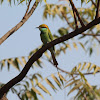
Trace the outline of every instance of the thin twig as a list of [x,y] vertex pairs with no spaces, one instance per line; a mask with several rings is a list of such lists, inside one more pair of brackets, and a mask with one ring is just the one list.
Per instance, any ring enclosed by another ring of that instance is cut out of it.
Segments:
[[[72,24],[70,24],[66,15],[64,12],[61,12],[63,17],[64,17],[68,25],[74,30],[74,26],[73,28]],[[86,33],[82,33],[82,35],[92,36],[100,36],[100,34],[92,34],[94,33],[90,34]],[[96,37],[96,38],[94,37],[99,43],[100,40]]]
[[64,17],[68,25],[73,29],[75,28],[71,25],[73,24],[70,24],[66,15],[64,12],[61,12],[63,17]]
[[[59,71],[63,72],[67,74],[71,74],[71,72],[66,71],[57,66],[58,70],[61,70]],[[84,75],[93,75],[94,72],[87,72],[85,73],[81,73]],[[54,65],[51,60],[48,60],[49,62],[50,63],[53,65]],[[74,75],[81,75],[78,73],[74,73]],[[98,73],[100,73],[100,71],[95,72]],[[45,59],[42,57],[45,61],[46,60],[48,59]]]
[[30,5],[30,4],[32,0],[30,0],[28,5],[27,8],[26,12],[23,18],[25,18],[25,17],[28,13]]
[[76,15],[73,2],[70,0],[69,0],[72,7],[74,18],[75,23],[76,27],[77,30],[78,26]]
[[94,34],[82,33],[83,35],[94,36],[100,36],[100,34]]
[[75,11],[73,10],[74,17],[76,28],[77,29],[78,28],[78,24]]
[[82,20],[81,19],[81,18],[73,2],[71,1],[73,0],[69,0],[70,3],[76,14],[78,18],[78,19],[83,27],[84,26],[85,26]]
[[[88,100],[87,99],[86,95],[83,95],[84,99],[84,100]],[[78,89],[81,93],[82,94],[83,94],[79,86]],[[72,76],[72,77],[75,82],[75,79],[73,75]],[[77,83],[74,84],[77,85]]]
[[97,7],[95,19],[97,19],[99,16],[100,4],[100,0],[98,0],[97,5]]
[[100,43],[100,40],[95,36],[94,36],[96,40]]

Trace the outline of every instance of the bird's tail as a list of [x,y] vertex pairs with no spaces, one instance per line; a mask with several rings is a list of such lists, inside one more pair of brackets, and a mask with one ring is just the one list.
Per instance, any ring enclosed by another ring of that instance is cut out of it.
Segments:
[[53,51],[51,51],[51,55],[53,60],[54,65],[56,65],[57,67],[58,63],[56,59]]

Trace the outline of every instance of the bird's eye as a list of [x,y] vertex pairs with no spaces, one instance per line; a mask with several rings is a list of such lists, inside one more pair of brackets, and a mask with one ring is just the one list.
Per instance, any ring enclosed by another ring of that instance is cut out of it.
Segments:
[[42,27],[43,31],[44,30],[48,28]]
[[46,27],[42,27],[42,28],[47,29]]

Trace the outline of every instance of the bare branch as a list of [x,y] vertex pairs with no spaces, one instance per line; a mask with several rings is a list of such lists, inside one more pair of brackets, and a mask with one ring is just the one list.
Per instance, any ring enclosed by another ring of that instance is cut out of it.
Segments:
[[31,9],[27,15],[14,27],[10,30],[3,36],[0,38],[0,45],[11,35],[21,27],[29,18],[31,16],[38,5],[40,1],[41,0],[36,0],[36,1],[33,5]]
[[78,19],[83,27],[84,26],[85,26],[81,19],[79,14],[73,2],[71,1],[73,0],[69,0],[71,5],[75,12],[78,18]]
[[64,12],[61,12],[63,17],[64,17],[68,25],[73,29],[75,28],[71,25],[73,24],[70,24],[66,15]]
[[27,8],[26,12],[23,18],[24,19],[26,15],[27,15],[29,10],[30,4],[32,0],[30,0],[28,5]]
[[91,0],[92,3],[96,8],[97,6],[93,0]]
[[100,34],[94,34],[82,33],[83,35],[94,36],[100,36]]
[[99,13],[100,7],[100,0],[98,0],[97,5],[97,7],[95,19],[99,17]]
[[74,31],[68,34],[58,38],[58,39],[53,40],[52,42],[48,43],[41,48],[35,53],[33,55],[28,61],[23,69],[20,74],[11,80],[0,89],[0,98],[3,98],[1,97],[5,94],[3,93],[7,93],[9,89],[22,80],[25,76],[34,62],[38,60],[46,50],[54,46],[55,45],[67,40],[76,36],[87,30],[95,25],[99,24],[100,22],[100,17],[96,19],[91,22],[85,26],[77,29]]
[[71,1],[73,0],[69,0],[72,7],[74,18],[75,23],[76,27],[77,30],[78,26],[76,15],[73,2]]

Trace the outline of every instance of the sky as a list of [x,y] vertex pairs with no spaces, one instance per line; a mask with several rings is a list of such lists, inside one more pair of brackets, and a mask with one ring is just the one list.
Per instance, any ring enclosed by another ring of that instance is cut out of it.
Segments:
[[[43,20],[43,15],[42,17],[43,11],[43,3],[41,3],[36,9],[34,13],[24,25],[17,31],[6,40],[0,47],[0,60],[7,58],[24,56],[28,56],[30,52],[42,44],[41,40],[40,39],[40,33],[38,29],[36,29],[36,27],[43,23],[48,25],[53,35],[55,32],[57,35],[57,29],[64,26],[67,26],[67,24],[65,21],[61,21],[57,16],[56,19],[48,18],[47,20]],[[23,17],[26,10],[26,5],[22,4],[23,5],[14,5],[10,7],[8,3],[6,1],[1,5],[0,6],[0,37],[1,37],[19,22]],[[73,48],[72,50],[68,50],[67,49],[66,54],[61,53],[61,54],[58,58],[57,56],[57,60],[59,63],[59,67],[65,70],[69,71],[76,65],[80,62],[85,62],[85,61],[94,63],[95,64],[99,66],[100,64],[100,60],[99,62],[100,56],[100,54],[97,54],[95,51],[91,57],[90,57],[80,46],[78,50],[76,50]],[[0,82],[6,83],[17,75],[20,73],[15,69],[12,66],[11,68],[9,72],[8,72],[6,67],[1,71],[0,72]],[[52,98],[49,96],[44,94],[46,99],[47,100],[66,100],[70,99],[72,95],[68,97],[68,99],[67,99],[65,91],[67,90],[61,90],[63,91],[58,91],[57,94],[53,92],[52,94],[53,94]],[[35,68],[35,71],[40,72],[44,77],[48,75],[50,75],[50,73],[54,73],[57,72],[56,68],[55,68],[46,62],[45,61],[46,66],[43,69]],[[88,79],[91,84],[96,84],[100,85],[98,81],[99,76],[97,74],[94,78],[95,81],[93,83],[93,77],[91,76],[90,75]],[[7,96],[8,98],[8,100],[19,100],[18,97],[10,92]],[[79,4],[78,1],[74,1],[77,3],[75,3],[76,5]],[[31,69],[28,73],[28,74],[32,73]],[[52,3],[53,0],[51,0]],[[57,0],[54,1],[57,2]]]

